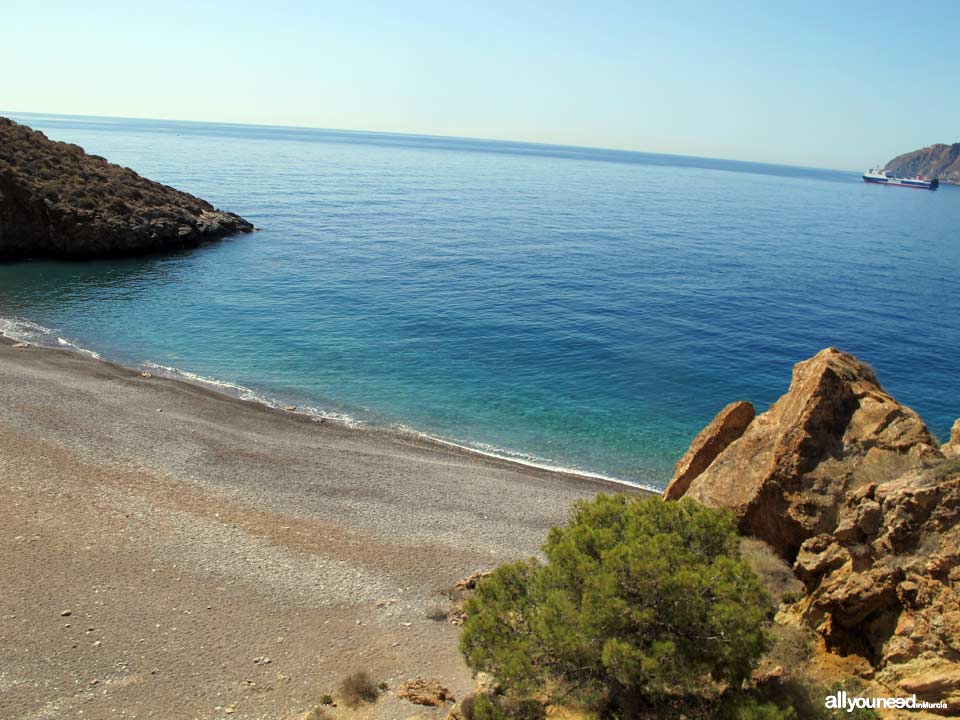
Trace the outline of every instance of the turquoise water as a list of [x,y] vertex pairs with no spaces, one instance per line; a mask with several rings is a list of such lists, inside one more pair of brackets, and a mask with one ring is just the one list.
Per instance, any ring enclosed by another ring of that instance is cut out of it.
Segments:
[[153,363],[246,387],[242,392],[374,424],[399,425],[507,456],[661,487],[694,434],[731,399],[751,399],[761,410],[788,388],[791,364],[833,344],[873,363],[887,389],[920,412],[941,438],[960,411],[960,187],[921,192],[864,185],[856,173],[613,151],[399,135],[169,122],[14,115],[16,119],[245,216],[263,230],[191,251],[150,258],[83,263],[34,262],[0,265],[0,314],[8,331],[74,344],[128,364]]

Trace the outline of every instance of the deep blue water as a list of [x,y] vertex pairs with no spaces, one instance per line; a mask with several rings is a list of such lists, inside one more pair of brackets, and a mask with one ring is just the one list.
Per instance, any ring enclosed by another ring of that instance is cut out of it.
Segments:
[[242,385],[267,397],[371,423],[400,425],[503,454],[662,487],[693,435],[727,402],[744,397],[763,409],[787,389],[792,364],[832,344],[871,362],[888,390],[918,411],[941,438],[960,411],[960,187],[930,192],[864,185],[855,173],[605,150],[402,135],[172,122],[15,115],[16,119],[245,216],[264,230],[191,251],[144,259],[82,263],[34,262],[0,265],[0,316],[39,324],[65,340],[133,366],[147,361]]

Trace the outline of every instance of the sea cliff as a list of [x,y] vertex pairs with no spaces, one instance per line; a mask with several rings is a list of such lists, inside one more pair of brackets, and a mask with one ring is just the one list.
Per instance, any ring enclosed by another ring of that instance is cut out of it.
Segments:
[[130,169],[108,162],[105,158],[87,153],[77,145],[52,141],[43,134],[0,116],[0,260],[34,257],[82,258],[139,254],[192,247],[204,242],[254,230],[253,224],[234,214],[218,210],[206,201],[143,177]]

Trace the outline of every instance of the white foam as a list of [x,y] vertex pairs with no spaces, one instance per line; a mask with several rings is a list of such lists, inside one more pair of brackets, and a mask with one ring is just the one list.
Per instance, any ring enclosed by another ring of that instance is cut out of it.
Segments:
[[64,347],[76,352],[81,353],[100,360],[100,355],[93,351],[84,348],[58,335],[55,331],[28,320],[12,317],[14,318],[0,318],[0,335],[16,341],[47,347]]
[[271,403],[251,389],[245,386],[204,376],[174,367],[162,365],[149,361],[142,362],[142,367],[149,369],[153,373],[175,379],[182,379],[198,384],[214,386],[222,390],[228,390],[234,395],[243,399],[259,401],[266,405]]
[[37,324],[29,321],[16,318],[0,318],[0,335],[16,341],[29,342],[36,344],[42,344],[43,339],[48,339],[54,335],[54,332]]
[[553,461],[525,453],[503,449],[486,443],[479,443],[471,444],[452,441],[402,425],[396,425],[396,429],[437,443],[489,457],[504,460],[526,466],[548,471],[589,478],[649,491],[660,494],[662,490],[650,485],[639,483],[581,469],[557,464]]
[[57,343],[74,351],[87,355],[96,359],[101,359],[100,355],[94,351],[83,348],[61,337],[57,337]]
[[[146,361],[141,366],[155,374],[204,386],[209,386],[237,398],[258,403],[276,409],[288,408],[291,403],[267,396],[248,387],[232,382],[201,375],[177,368]],[[331,420],[349,427],[356,427],[363,426],[363,422],[347,414],[316,407],[300,405],[290,412]]]
[[[526,453],[508,450],[486,443],[464,443],[450,440],[402,425],[392,425],[393,429],[444,445],[490,457],[548,471],[581,476],[659,493],[656,487],[571,467],[560,465],[550,460]],[[194,373],[171,366],[146,361],[140,366],[155,374],[213,388],[228,395],[277,409],[289,407],[291,403],[267,396],[243,385]],[[27,320],[0,317],[0,334],[16,341],[51,347],[59,346],[101,360],[100,354],[84,348],[60,336],[54,331]],[[350,428],[359,428],[368,424],[348,414],[314,406],[299,405],[292,412],[333,421]]]

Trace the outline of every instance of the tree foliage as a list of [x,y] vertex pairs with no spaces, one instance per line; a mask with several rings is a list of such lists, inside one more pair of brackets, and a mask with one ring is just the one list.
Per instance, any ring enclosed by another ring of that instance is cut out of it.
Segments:
[[594,707],[644,705],[665,697],[700,692],[710,680],[737,686],[746,679],[769,644],[766,628],[771,603],[759,581],[739,555],[738,535],[731,515],[685,500],[675,503],[653,498],[600,495],[592,501],[577,503],[567,526],[552,529],[543,548],[546,563],[533,560],[505,565],[481,582],[467,604],[461,648],[471,669],[491,672],[515,692],[570,692]]

